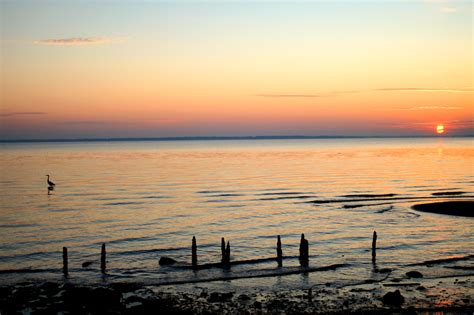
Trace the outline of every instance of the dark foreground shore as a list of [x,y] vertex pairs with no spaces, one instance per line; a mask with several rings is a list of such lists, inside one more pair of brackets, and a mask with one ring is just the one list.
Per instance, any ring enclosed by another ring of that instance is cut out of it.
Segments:
[[370,283],[362,282],[345,286],[334,287],[330,284],[314,287],[310,289],[260,290],[241,292],[230,291],[224,292],[210,291],[204,287],[195,287],[190,290],[182,290],[178,287],[159,287],[134,283],[116,283],[97,285],[83,285],[66,282],[23,283],[12,286],[0,286],[0,314],[70,314],[151,314],[155,313],[172,314],[473,314],[474,310],[472,295],[474,285],[471,275],[433,279],[421,279],[415,278],[399,282],[380,282]]

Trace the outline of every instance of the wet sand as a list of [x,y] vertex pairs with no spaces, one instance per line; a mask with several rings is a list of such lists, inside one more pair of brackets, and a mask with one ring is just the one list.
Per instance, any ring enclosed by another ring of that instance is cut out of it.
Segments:
[[419,204],[412,206],[413,209],[418,211],[449,215],[462,216],[470,217],[474,217],[474,201],[447,201],[445,202],[440,202]]

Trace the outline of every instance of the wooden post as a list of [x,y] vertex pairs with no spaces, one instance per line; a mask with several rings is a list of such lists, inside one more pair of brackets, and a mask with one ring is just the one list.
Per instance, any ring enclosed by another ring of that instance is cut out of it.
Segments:
[[304,234],[301,235],[300,248],[299,250],[300,254],[299,259],[300,261],[300,265],[304,267],[308,266],[309,260],[309,247],[308,242],[305,238]]
[[66,247],[63,247],[63,273],[66,277],[68,274],[68,252]]
[[221,247],[222,261],[224,264],[226,255],[225,241],[224,237],[222,237],[221,240]]
[[373,232],[372,249],[372,263],[375,264],[376,260],[376,247],[377,235],[376,231]]
[[106,265],[106,248],[105,243],[102,244],[101,253],[101,272],[104,273],[105,273]]
[[225,264],[229,265],[230,263],[230,244],[231,243],[227,242],[227,246],[225,250],[225,259],[224,264]]
[[278,266],[281,267],[282,267],[282,261],[283,257],[281,244],[281,240],[280,235],[278,235],[277,242],[277,258]]
[[196,240],[195,236],[193,236],[192,243],[192,266],[195,267],[197,266],[197,247]]

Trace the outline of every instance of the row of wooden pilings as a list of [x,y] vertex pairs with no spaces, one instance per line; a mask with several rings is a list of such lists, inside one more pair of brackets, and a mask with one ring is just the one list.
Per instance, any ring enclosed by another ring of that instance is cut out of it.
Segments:
[[[299,249],[299,262],[302,267],[307,267],[309,263],[309,244],[303,233],[301,237]],[[230,242],[226,243],[224,237],[221,240],[221,254],[222,256],[221,265],[228,266],[231,264],[230,259]],[[280,235],[277,235],[277,247],[276,249],[277,253],[276,260],[279,267],[283,267],[283,256],[282,245]],[[198,267],[197,246],[195,235],[193,236],[192,243],[192,267]],[[103,242],[101,249],[101,271],[104,275],[106,271],[106,246]],[[63,247],[63,271],[64,275],[68,275],[68,252],[66,247]],[[376,248],[377,234],[374,230],[372,241],[372,263],[375,264],[376,260]]]

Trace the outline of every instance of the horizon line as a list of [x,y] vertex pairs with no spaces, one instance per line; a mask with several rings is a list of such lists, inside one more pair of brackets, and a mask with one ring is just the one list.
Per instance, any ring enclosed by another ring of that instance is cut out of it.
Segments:
[[467,135],[390,135],[376,136],[378,135],[364,136],[336,135],[332,136],[328,135],[309,136],[301,135],[288,135],[266,136],[189,136],[167,137],[113,137],[109,138],[105,137],[97,138],[85,138],[45,139],[0,139],[0,143],[39,143],[43,142],[47,143],[68,142],[102,142],[153,141],[195,141],[218,140],[279,140],[318,139],[361,139],[380,138],[378,139],[389,138],[463,138],[474,137],[474,135]]

